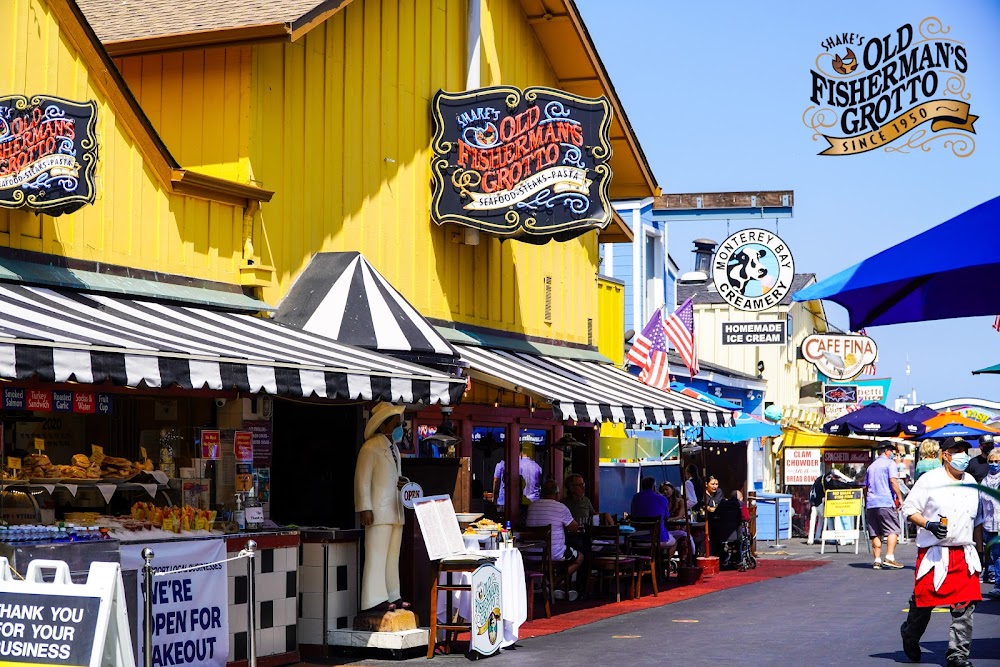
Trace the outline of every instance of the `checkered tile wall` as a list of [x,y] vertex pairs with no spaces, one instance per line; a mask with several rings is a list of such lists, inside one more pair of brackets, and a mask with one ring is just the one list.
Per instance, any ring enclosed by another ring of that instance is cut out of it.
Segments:
[[[276,548],[261,548],[255,560],[257,615],[256,651],[258,657],[297,651],[298,548],[294,546],[283,546]],[[247,571],[246,560],[227,562],[229,610],[230,648],[228,661],[245,660],[247,656]],[[231,541],[227,548],[229,558],[235,556],[240,549]]]

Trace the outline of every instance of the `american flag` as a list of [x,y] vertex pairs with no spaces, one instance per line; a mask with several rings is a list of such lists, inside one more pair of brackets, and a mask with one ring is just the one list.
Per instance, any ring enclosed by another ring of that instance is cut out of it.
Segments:
[[636,364],[642,368],[638,379],[646,384],[660,389],[664,391],[670,391],[670,382],[667,341],[662,320],[662,313],[659,308],[644,328],[630,352],[629,361],[637,358],[630,353],[638,347],[646,350],[645,358]]
[[664,321],[664,328],[673,345],[684,361],[692,378],[699,372],[699,368],[694,331],[694,324],[693,297],[687,300]]
[[653,333],[662,329],[661,318],[662,317],[660,309],[657,309],[637,337],[626,356],[626,360],[631,364],[642,367],[646,365],[652,343],[651,340]]
[[999,332],[1000,332],[1000,315],[997,315],[995,319],[993,324],[992,327]]

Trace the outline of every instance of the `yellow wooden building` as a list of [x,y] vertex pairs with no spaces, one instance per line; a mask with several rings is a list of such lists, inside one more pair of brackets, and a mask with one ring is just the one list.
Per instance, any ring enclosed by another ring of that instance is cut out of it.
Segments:
[[189,170],[274,190],[245,231],[246,261],[230,279],[258,287],[263,300],[276,305],[316,252],[358,250],[430,321],[456,322],[564,343],[593,345],[598,316],[598,242],[629,239],[628,227],[618,224],[568,242],[539,246],[506,242],[484,235],[478,245],[467,245],[459,227],[434,225],[429,219],[431,119],[430,100],[439,89],[457,91],[489,85],[548,86],[587,96],[607,96],[613,109],[611,197],[646,197],[657,192],[656,182],[573,3],[566,0],[482,0],[357,0],[350,2],[217,3],[135,2],[110,4],[94,0],[79,2],[165,144]]

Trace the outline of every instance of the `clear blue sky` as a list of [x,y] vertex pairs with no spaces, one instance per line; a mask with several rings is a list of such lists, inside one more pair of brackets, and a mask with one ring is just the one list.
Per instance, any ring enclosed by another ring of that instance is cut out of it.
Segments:
[[[797,272],[812,272],[824,278],[1000,194],[1000,39],[1000,3],[994,1],[879,3],[841,5],[838,13],[825,3],[775,2],[680,2],[672,0],[576,0],[664,193],[792,189],[795,193],[794,218],[779,221],[780,234],[793,250]],[[930,151],[900,155],[874,151],[861,155],[839,157],[817,156],[826,143],[815,142],[801,118],[811,96],[811,73],[825,37],[847,31],[874,37],[892,33],[905,22],[916,26],[927,16],[937,16],[951,31],[950,38],[966,44],[969,65],[966,86],[972,113],[978,115],[975,152],[960,159],[936,141]],[[1000,334],[991,328],[992,318],[984,317],[868,328],[879,347],[878,376],[893,377],[892,398],[909,390],[904,373],[908,354],[911,368],[910,381],[921,403],[966,396],[1000,400],[1000,376],[971,376],[971,370],[1000,362]],[[668,231],[670,252],[684,272],[692,268],[691,240],[705,236],[720,241],[726,236],[726,222],[674,223]],[[842,329],[847,327],[846,311],[827,302],[827,318]],[[969,243],[992,243],[1000,249],[1000,220],[994,237],[969,239]],[[1000,289],[997,285],[969,285],[967,289]],[[732,230],[755,225],[732,223]],[[774,219],[760,226],[774,230]]]

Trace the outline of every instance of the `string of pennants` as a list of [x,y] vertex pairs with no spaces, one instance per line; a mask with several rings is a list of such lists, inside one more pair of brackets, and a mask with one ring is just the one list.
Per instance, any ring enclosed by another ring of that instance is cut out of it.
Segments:
[[113,400],[111,394],[82,391],[69,391],[29,389],[16,387],[4,387],[2,394],[2,406],[4,410],[21,410],[54,412],[59,413],[100,414],[109,415],[113,413]]

